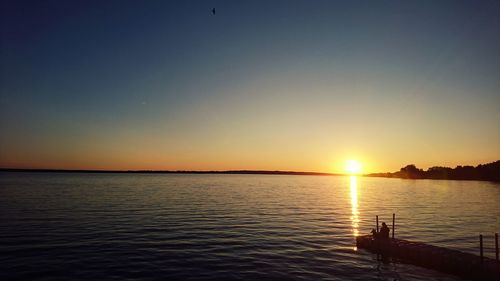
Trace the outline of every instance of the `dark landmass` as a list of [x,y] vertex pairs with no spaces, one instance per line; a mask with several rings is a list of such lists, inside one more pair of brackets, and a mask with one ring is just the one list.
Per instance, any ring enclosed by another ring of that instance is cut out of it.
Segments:
[[[500,160],[487,164],[483,164],[476,166],[458,166],[455,168],[437,166],[429,168],[427,171],[417,168],[414,164],[407,165],[396,172],[378,173],[367,174],[363,176],[376,177],[398,178],[407,179],[437,179],[460,180],[472,180],[493,181],[500,182]],[[239,170],[217,171],[200,171],[178,170],[76,170],[54,169],[27,169],[5,168],[0,168],[0,172],[29,172],[52,173],[127,173],[150,174],[240,174],[273,175],[303,175],[326,176],[341,176],[346,174],[323,173],[315,172],[279,171],[257,170]]]
[[328,176],[337,176],[342,174],[325,173],[315,172],[307,172],[285,171],[278,171],[256,170],[240,170],[218,171],[199,171],[177,170],[76,170],[54,169],[26,169],[4,168],[0,168],[0,171],[5,172],[24,172],[57,173],[132,173],[155,174],[249,174],[272,175],[305,175]]
[[456,168],[442,167],[438,166],[430,168],[426,171],[418,168],[413,164],[405,166],[396,172],[390,173],[375,173],[366,175],[366,176],[410,179],[437,179],[460,180],[472,180],[493,181],[500,182],[500,160],[486,164],[482,164],[475,167],[473,166],[457,166]]

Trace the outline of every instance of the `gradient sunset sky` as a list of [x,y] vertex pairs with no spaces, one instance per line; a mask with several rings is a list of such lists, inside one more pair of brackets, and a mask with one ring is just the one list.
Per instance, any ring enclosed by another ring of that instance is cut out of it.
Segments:
[[394,171],[411,162],[422,168],[437,165],[450,166],[485,163],[500,159],[500,1],[132,1],[21,1],[1,1],[0,90],[0,167],[86,169],[168,169],[213,170],[248,169],[342,172],[346,159],[357,159],[363,163],[363,172]]

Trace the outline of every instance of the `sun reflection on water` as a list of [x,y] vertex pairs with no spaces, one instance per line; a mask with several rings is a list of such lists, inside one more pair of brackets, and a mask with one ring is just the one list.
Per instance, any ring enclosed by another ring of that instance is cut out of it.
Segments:
[[[359,220],[358,199],[357,180],[357,176],[351,176],[350,179],[350,186],[351,208],[351,223],[353,236],[356,237],[359,235],[359,226],[360,218]],[[356,250],[356,247],[353,249]]]

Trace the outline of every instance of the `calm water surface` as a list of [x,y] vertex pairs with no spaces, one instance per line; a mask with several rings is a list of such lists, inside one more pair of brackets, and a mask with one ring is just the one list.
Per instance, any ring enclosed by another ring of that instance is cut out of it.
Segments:
[[309,176],[215,175],[91,174],[0,173],[0,280],[56,280],[69,279],[120,280],[127,279],[150,280],[453,280],[462,280],[454,276],[401,263],[382,263],[372,254],[355,248],[355,235],[368,233],[374,226],[375,214],[390,224],[392,213],[396,213],[396,236],[474,253],[478,252],[478,233],[486,235],[487,256],[494,256],[492,233],[499,232],[500,204],[500,184],[470,181],[443,181]]

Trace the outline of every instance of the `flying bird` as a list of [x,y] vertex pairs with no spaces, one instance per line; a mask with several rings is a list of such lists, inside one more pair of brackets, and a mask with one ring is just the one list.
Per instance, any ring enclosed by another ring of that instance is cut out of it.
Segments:
[[215,15],[216,13],[216,9],[214,7],[212,10],[212,14]]

